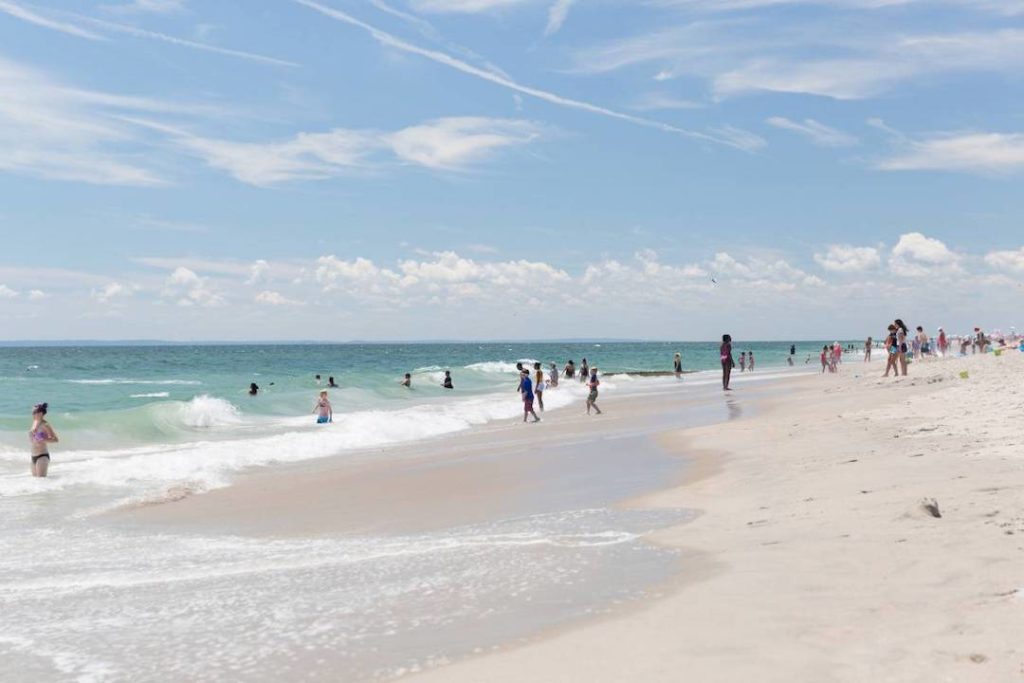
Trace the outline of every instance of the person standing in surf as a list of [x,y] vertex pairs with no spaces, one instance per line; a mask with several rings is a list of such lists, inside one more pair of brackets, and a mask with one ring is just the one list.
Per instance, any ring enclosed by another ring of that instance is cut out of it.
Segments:
[[549,378],[549,386],[554,387],[558,387],[559,377],[559,373],[556,364],[553,362],[550,363]]
[[676,352],[674,356],[674,373],[676,378],[679,379],[682,377],[682,370],[681,353]]
[[543,394],[546,388],[545,378],[543,370],[540,362],[534,362],[534,379],[535,385],[534,389],[539,408],[541,412],[544,412]]
[[752,351],[747,352],[748,357],[748,361],[749,371],[753,373],[755,366],[755,362],[754,355]]
[[603,413],[597,404],[600,382],[598,378],[598,368],[594,367],[590,372],[588,383],[589,392],[586,405],[587,409],[587,414],[590,415],[592,407],[599,415]]
[[451,390],[454,388],[450,370],[446,370],[445,373],[441,387]]
[[570,359],[566,364],[564,368],[564,375],[566,379],[574,379],[576,371],[574,361]]
[[746,352],[741,352],[739,363],[740,368],[742,373],[746,371],[747,359]]
[[736,365],[732,354],[732,339],[730,334],[724,334],[722,338],[722,343],[720,347],[720,359],[722,367],[722,376],[723,390],[730,391],[731,372],[732,368]]
[[524,414],[523,423],[527,422],[528,416],[532,414],[534,418],[534,422],[539,422],[540,419],[533,407],[534,398],[533,383],[528,370],[522,369],[520,376],[520,388],[524,409]]
[[579,375],[581,383],[585,383],[588,381],[590,372],[588,362],[586,358],[582,358]]
[[318,400],[313,409],[312,412],[317,414],[317,424],[324,424],[333,422],[333,412],[331,404],[328,398],[328,392],[325,390],[321,390]]
[[33,477],[46,477],[48,473],[48,467],[50,463],[49,444],[58,442],[59,440],[55,432],[46,419],[48,404],[44,402],[34,406],[32,413],[33,422],[29,433],[31,448],[31,469]]

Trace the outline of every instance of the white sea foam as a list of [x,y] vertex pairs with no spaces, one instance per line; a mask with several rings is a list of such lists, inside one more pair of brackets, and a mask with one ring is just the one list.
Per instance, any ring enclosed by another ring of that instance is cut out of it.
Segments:
[[[464,369],[487,373],[501,373],[505,374],[519,372],[515,362],[501,361],[486,361],[467,365]],[[517,361],[527,367],[532,367],[536,360],[530,359],[521,359]]]
[[130,397],[133,398],[164,398],[169,397],[169,392],[154,392],[150,393],[131,394]]

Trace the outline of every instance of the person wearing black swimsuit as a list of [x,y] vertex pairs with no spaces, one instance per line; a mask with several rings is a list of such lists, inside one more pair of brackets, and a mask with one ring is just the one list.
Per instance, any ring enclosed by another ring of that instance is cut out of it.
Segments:
[[50,461],[49,444],[58,442],[59,440],[55,432],[46,419],[48,403],[41,403],[34,406],[32,413],[33,423],[29,433],[31,448],[31,469],[33,477],[46,477]]

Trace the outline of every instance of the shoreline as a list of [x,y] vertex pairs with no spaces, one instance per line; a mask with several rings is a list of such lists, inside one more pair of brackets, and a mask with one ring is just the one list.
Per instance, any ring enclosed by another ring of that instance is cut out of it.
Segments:
[[[893,465],[877,457],[892,438],[928,438],[935,431],[948,429],[959,394],[986,391],[957,378],[961,369],[995,389],[1001,377],[990,356],[914,364],[911,377],[884,381],[873,362],[864,377],[825,377],[825,385],[794,387],[785,401],[762,406],[762,414],[731,425],[742,435],[714,433],[714,427],[699,427],[672,434],[673,445],[694,454],[692,475],[677,486],[629,501],[631,505],[673,507],[684,497],[701,510],[696,521],[652,533],[646,540],[677,549],[696,562],[696,575],[679,574],[661,595],[643,601],[625,613],[551,632],[526,645],[514,646],[405,679],[425,683],[433,681],[676,681],[681,670],[704,681],[1024,680],[1024,650],[1013,636],[1024,583],[1009,567],[1023,558],[1024,515],[1017,504],[1024,489],[1023,468],[1002,456],[984,456],[991,450],[1008,450],[1004,439],[977,440],[972,455],[986,465],[980,490],[963,490],[961,468],[941,459],[957,456],[948,444],[929,444],[933,452],[905,454]],[[808,416],[836,428],[846,419],[874,423],[907,406],[930,405],[940,427],[907,428],[896,418],[892,434],[854,434],[831,455],[782,453],[771,445],[801,439],[820,442],[824,434],[804,424]],[[798,460],[803,477],[781,461],[775,475],[751,450]],[[782,501],[778,489],[788,485],[792,490],[807,490],[807,477],[828,493]],[[930,460],[937,464],[926,485],[906,476]],[[936,519],[921,507],[921,499],[936,497],[946,516]],[[1022,408],[1020,379],[1008,391]],[[973,498],[989,499],[985,511],[977,515]],[[1024,359],[1013,353],[1007,360],[1020,372]],[[871,461],[860,452],[867,442],[875,446]],[[946,539],[955,518],[960,522],[953,540]],[[835,524],[835,533],[821,534],[821,524]],[[863,480],[889,488],[858,488]],[[985,426],[1014,418],[1005,413]],[[813,433],[796,437],[797,428]]]

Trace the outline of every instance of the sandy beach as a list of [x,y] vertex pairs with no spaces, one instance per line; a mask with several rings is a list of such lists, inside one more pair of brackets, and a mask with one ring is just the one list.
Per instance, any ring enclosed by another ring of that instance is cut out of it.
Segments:
[[[700,567],[668,594],[637,611],[557,634],[528,646],[459,663],[413,679],[417,681],[676,681],[682,678],[705,681],[1024,681],[1024,508],[1024,479],[1019,418],[1024,402],[1024,355],[1011,353],[912,365],[911,377],[883,380],[876,365],[845,364],[842,375],[811,378],[791,384],[783,398],[761,405],[757,417],[665,435],[673,447],[697,456],[699,477],[635,504],[700,508],[699,520],[654,535],[657,542],[682,549]],[[937,502],[938,519],[921,503]]]

